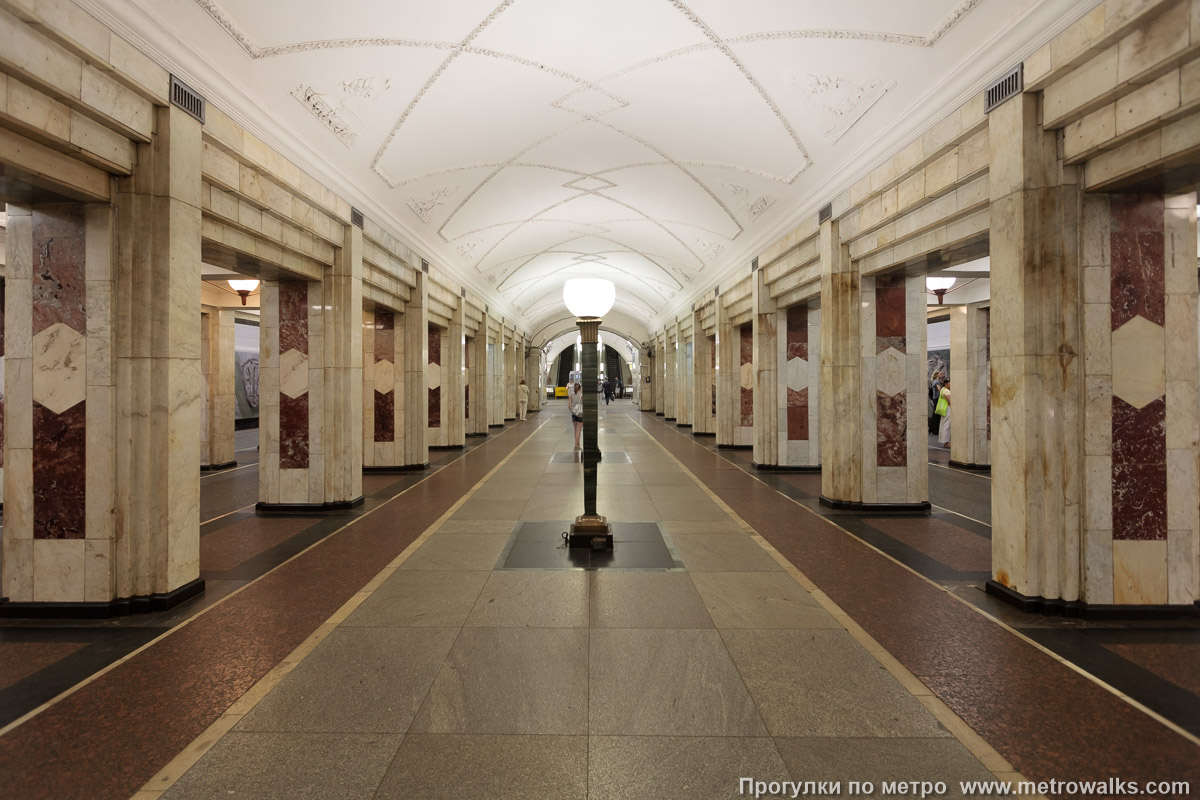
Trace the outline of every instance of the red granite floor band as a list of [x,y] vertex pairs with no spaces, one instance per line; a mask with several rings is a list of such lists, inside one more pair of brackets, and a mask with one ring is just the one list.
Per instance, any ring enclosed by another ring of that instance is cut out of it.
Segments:
[[353,595],[536,429],[525,425],[466,454],[454,468],[440,470],[374,512],[360,518],[308,550],[0,738],[0,797],[24,800],[126,800]]
[[[798,514],[796,504],[773,490],[712,487],[713,491],[1019,770],[1033,780],[1061,779],[1185,780],[1200,787],[1200,748],[1181,735],[912,572],[819,517]],[[646,430],[694,472],[711,464],[712,454],[695,442],[655,424]]]

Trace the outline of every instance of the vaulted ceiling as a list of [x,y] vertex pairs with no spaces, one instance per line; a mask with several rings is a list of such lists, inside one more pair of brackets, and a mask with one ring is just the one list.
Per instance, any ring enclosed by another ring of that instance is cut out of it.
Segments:
[[711,284],[839,190],[902,137],[914,135],[1033,45],[1049,25],[1075,12],[1079,0],[359,0],[112,0],[117,7],[140,9],[152,23],[251,102],[244,112],[342,178],[441,263],[502,300],[533,329],[562,314],[561,285],[569,276],[607,276],[618,286],[617,310],[647,322]]

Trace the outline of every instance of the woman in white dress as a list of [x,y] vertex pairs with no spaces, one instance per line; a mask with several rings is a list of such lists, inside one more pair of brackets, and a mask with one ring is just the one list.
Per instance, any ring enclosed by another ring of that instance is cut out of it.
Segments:
[[568,388],[568,405],[572,420],[574,424],[575,442],[574,450],[581,451],[580,441],[583,425],[583,397],[582,388],[580,382],[576,381],[573,385]]
[[951,434],[951,403],[950,380],[947,377],[940,393],[940,397],[945,399],[946,403],[946,413],[941,419],[939,427],[938,438],[939,443],[944,445],[949,449]]

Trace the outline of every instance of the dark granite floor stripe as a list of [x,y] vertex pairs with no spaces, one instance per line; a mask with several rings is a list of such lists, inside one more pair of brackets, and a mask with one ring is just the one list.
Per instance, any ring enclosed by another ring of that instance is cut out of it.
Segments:
[[[716,486],[712,490],[938,696],[1023,774],[1034,780],[1061,779],[1187,780],[1200,787],[1200,747],[1176,732],[896,562],[884,556],[822,517],[796,514],[793,502],[778,494],[748,502]],[[709,462],[706,449],[641,416],[642,427],[689,467]]]
[[537,429],[536,424],[515,424],[465,455],[460,469],[440,470],[372,513],[348,520],[348,525],[175,630],[0,738],[0,797],[28,800],[56,799],[125,800],[211,724],[243,694],[444,513],[464,493]]

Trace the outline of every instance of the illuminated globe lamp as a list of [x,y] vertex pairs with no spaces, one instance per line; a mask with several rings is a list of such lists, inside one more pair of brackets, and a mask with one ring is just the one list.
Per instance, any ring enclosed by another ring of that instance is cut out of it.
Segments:
[[568,546],[605,550],[613,549],[612,526],[596,510],[597,466],[601,458],[597,438],[598,397],[596,391],[599,356],[599,348],[586,345],[600,345],[599,329],[603,316],[611,309],[615,299],[615,288],[612,282],[604,279],[577,278],[566,281],[563,291],[564,302],[570,312],[576,316],[579,329],[583,396],[583,445],[582,456],[584,479],[584,512],[578,516],[567,534]]
[[938,301],[938,305],[942,305],[945,293],[956,284],[956,278],[952,277],[926,277],[926,285],[928,290],[937,296]]
[[241,297],[242,305],[247,305],[247,297],[259,287],[259,280],[247,279],[245,280],[228,280],[227,282],[232,289]]

